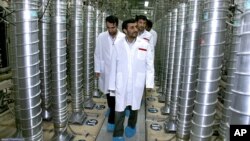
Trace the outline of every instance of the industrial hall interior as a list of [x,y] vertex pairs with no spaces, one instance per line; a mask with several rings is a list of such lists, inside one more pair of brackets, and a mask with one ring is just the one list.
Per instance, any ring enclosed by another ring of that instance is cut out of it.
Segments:
[[250,125],[250,0],[0,0],[0,141],[231,141],[236,141],[229,135],[234,125]]

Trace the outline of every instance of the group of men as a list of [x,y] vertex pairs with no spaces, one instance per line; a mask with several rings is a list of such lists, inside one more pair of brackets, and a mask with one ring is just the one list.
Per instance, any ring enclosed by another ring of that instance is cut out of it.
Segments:
[[124,141],[124,127],[123,125],[125,117],[125,109],[128,109],[130,112],[127,125],[125,129],[125,133],[126,137],[133,137],[136,132],[136,127],[138,111],[140,108],[145,86],[150,90],[154,88],[154,50],[157,39],[157,35],[155,31],[151,29],[154,24],[143,15],[138,16],[134,19],[125,20],[122,24],[122,33],[118,29],[118,18],[113,15],[106,17],[106,23],[107,31],[100,34],[97,38],[97,42],[94,55],[95,61],[95,73],[99,80],[99,89],[105,94],[106,94],[109,111],[107,129],[109,132],[113,132],[113,141]]

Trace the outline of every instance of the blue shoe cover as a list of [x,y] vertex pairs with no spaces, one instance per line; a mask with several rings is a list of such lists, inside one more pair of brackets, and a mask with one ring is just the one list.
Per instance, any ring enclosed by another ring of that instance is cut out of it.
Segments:
[[128,137],[129,138],[134,136],[136,132],[136,128],[132,128],[127,126],[125,129],[125,133],[126,137]]
[[113,141],[125,141],[124,137],[113,137]]
[[107,131],[109,132],[113,132],[115,127],[115,124],[107,123]]
[[130,110],[129,109],[125,109],[125,116],[128,117],[129,117],[130,113]]

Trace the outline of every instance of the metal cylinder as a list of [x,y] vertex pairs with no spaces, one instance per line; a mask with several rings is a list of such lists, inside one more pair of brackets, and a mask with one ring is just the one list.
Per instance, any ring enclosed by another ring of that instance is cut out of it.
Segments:
[[[12,75],[13,91],[12,92],[14,96],[15,100],[15,119],[16,131],[14,135],[12,136],[18,138],[22,138],[22,133],[21,129],[20,116],[21,112],[20,114],[19,104],[20,105],[18,100],[17,99],[19,94],[18,87],[18,70],[16,53],[17,53],[16,42],[16,26],[12,25],[11,27],[10,25],[10,33],[9,31],[11,41],[10,44],[11,48],[10,53],[11,53],[10,62],[11,67]],[[16,22],[16,20],[15,16],[9,16],[9,21],[13,21],[11,22],[14,23]],[[13,10],[15,8],[14,3],[11,3],[11,10]]]
[[161,94],[162,92],[160,82],[161,84],[161,62],[162,64],[161,56],[162,52],[161,54],[162,50],[161,52],[162,49],[161,42],[163,39],[161,35],[162,35],[162,30],[160,28],[164,23],[163,24],[162,19],[158,20],[155,24],[154,22],[154,26],[158,36],[159,36],[157,40],[159,40],[156,43],[157,48],[155,48],[155,70],[156,76],[155,74],[156,85],[159,86],[160,86],[157,91],[157,92]]
[[249,105],[250,95],[249,85],[250,83],[250,68],[249,70],[250,64],[249,62],[250,56],[249,42],[250,36],[250,32],[249,28],[250,22],[250,12],[249,1],[244,1],[244,8],[245,8],[244,12],[241,16],[240,23],[241,24],[240,29],[240,37],[239,35],[240,40],[236,55],[236,68],[234,74],[234,80],[232,90],[232,101],[230,107],[229,106],[230,112],[229,117],[238,117],[236,118],[230,118],[229,121],[230,125],[249,125],[250,113]]
[[[162,84],[163,80],[162,82],[163,77],[162,76],[163,72],[161,71],[163,71],[163,67],[162,66],[163,62],[161,61],[165,60],[162,58],[164,58],[163,54],[164,54],[163,50],[164,46],[162,46],[163,41],[165,40],[163,36],[164,32],[164,30],[159,29],[163,26],[166,26],[164,21],[165,18],[161,19],[159,19],[156,24],[153,25],[156,25],[158,38],[156,39],[158,40],[157,43],[157,48],[155,48],[155,59],[154,57],[155,63],[155,71],[156,75],[155,78],[156,82],[156,86],[159,86],[157,90],[157,94],[158,93],[160,94],[158,99],[160,103],[161,102],[164,102],[165,100],[165,98],[162,92]],[[163,97],[164,99],[162,99]]]
[[70,65],[70,80],[71,88],[70,88],[72,99],[72,114],[69,120],[69,122],[73,123],[82,124],[86,118],[86,114],[83,111],[83,105],[82,107],[83,101],[82,93],[83,79],[83,4],[81,0],[72,0],[71,7],[71,17],[70,21],[71,25],[70,32],[70,47],[69,51]]
[[[177,24],[178,8],[173,8],[171,14],[172,12],[171,27],[170,41],[169,54],[168,64],[167,79],[167,89],[165,97],[166,98],[165,103],[166,112],[167,111],[171,111],[167,109],[170,109],[171,92],[172,88],[173,70],[174,64],[174,54],[176,46],[176,40],[177,28]],[[169,132],[169,128],[168,121],[166,121],[165,124],[165,131],[168,132]],[[171,128],[172,130],[172,127]]]
[[[155,55],[155,60],[159,61],[158,62],[158,64],[157,68],[159,81],[155,84],[159,86],[158,93],[162,94],[162,78],[163,80],[162,69],[163,67],[161,66],[163,62],[162,63],[163,59],[164,51],[163,53],[164,46],[162,45],[164,41],[163,33],[164,35],[164,30],[161,30],[157,33],[160,35],[159,38],[158,44],[160,48],[158,49],[160,50],[157,55],[156,57]],[[165,18],[161,19],[158,21],[160,26],[160,27],[165,26],[164,23],[164,19]]]
[[184,42],[184,37],[185,25],[186,7],[186,3],[180,3],[178,6],[178,7],[177,26],[175,51],[174,50],[173,63],[173,71],[171,95],[170,110],[170,118],[167,124],[169,132],[170,131],[176,131],[177,110],[178,102],[178,97],[180,93],[181,83],[181,68],[183,52]]
[[[194,113],[192,121],[191,134],[191,140],[210,140],[213,133],[214,117],[215,110],[215,106],[217,102],[217,96],[220,77],[220,73],[222,64],[223,54],[223,50],[225,43],[225,39],[226,25],[225,21],[227,17],[227,10],[229,5],[229,1],[225,0],[206,0],[204,3],[203,18],[201,40],[198,73],[196,96],[194,109]],[[199,120],[208,121],[200,124]]]
[[[172,14],[170,11],[167,15],[166,20],[165,18],[167,27],[165,33],[166,31],[166,36],[165,41],[166,39],[165,47],[164,62],[164,66],[162,71],[163,75],[162,89],[163,97],[165,99],[164,102],[165,102],[167,94],[166,92],[167,90],[167,82],[168,66],[169,56],[169,52],[171,37],[171,28]],[[166,114],[170,112],[169,109],[166,104],[161,108],[161,113],[164,114]]]
[[192,114],[194,102],[195,95],[195,91],[197,75],[198,55],[199,47],[200,27],[200,23],[202,8],[201,6],[202,2],[198,0],[189,0],[187,4],[186,24],[185,35],[184,41],[185,43],[183,51],[183,60],[182,67],[183,71],[182,72],[181,87],[179,96],[178,100],[179,108],[177,117],[178,121],[177,124],[177,134],[178,138],[188,139],[190,135],[191,123]]
[[242,11],[245,12],[244,1],[246,0],[235,0],[234,3],[235,8],[240,9],[235,11],[233,19],[232,35],[232,39],[230,47],[229,54],[226,71],[227,71],[226,87],[225,90],[223,90],[224,97],[223,98],[224,104],[223,102],[222,117],[220,124],[219,132],[223,139],[226,139],[229,126],[230,113],[229,106],[231,105],[232,97],[232,90],[235,76],[234,73],[236,69],[236,58],[237,58],[236,54],[238,49],[239,49],[240,37],[240,18],[242,14],[241,10]]
[[95,78],[94,71],[94,38],[95,34],[94,30],[95,26],[94,22],[95,18],[94,13],[94,7],[90,4],[92,3],[88,3],[88,5],[85,5],[84,8],[84,46],[84,51],[83,66],[84,64],[83,71],[83,85],[84,103],[84,107],[87,108],[92,109],[95,105],[95,103],[92,98],[94,90],[94,76]]
[[102,29],[101,27],[102,30],[100,31],[105,32],[106,30],[106,23],[105,18],[107,17],[107,13],[103,11],[102,12],[101,19],[102,17],[101,23]]
[[[94,37],[95,44],[94,49],[97,45],[97,42],[96,41],[98,36],[102,31],[102,16],[101,12],[98,8],[98,3],[96,6],[97,8],[95,10],[95,18],[96,18],[95,22],[96,20],[95,25],[95,39]],[[98,88],[99,86],[97,85],[99,85],[98,81],[99,81],[97,77],[96,77],[94,81],[94,88],[93,97],[99,97],[97,98],[101,97],[101,93]]]
[[[165,30],[161,30],[160,35],[161,33],[160,38],[160,43],[159,47],[160,45],[159,60],[159,90],[160,96],[159,94],[158,101],[161,102],[165,102],[165,96],[163,92],[164,92],[164,80],[166,77],[166,73],[168,73],[164,71],[165,67],[165,63],[163,63],[167,60],[165,60],[166,56],[166,51],[167,47],[166,45],[167,37],[166,39],[167,32],[167,28],[163,29]],[[167,15],[166,15],[161,19],[160,20],[161,24],[161,28],[163,26],[167,26],[168,22],[167,24]]]
[[[96,26],[95,31],[95,40],[102,31],[102,14],[100,9],[96,8],[95,11],[95,20],[96,18],[95,23],[95,28]],[[96,47],[96,43],[95,41],[95,45]]]
[[20,120],[22,132],[22,135],[25,140],[43,140],[42,127],[41,105],[40,92],[41,94],[40,85],[40,81],[39,77],[40,73],[39,66],[39,55],[38,24],[38,13],[37,15],[38,7],[38,0],[23,0],[21,1],[17,1],[13,2],[15,11],[15,25],[16,23],[15,32],[15,50],[16,60],[15,58],[17,69],[16,67],[15,74],[17,82],[18,93],[16,99],[18,106],[19,104],[20,115]]
[[51,26],[51,54],[52,82],[52,107],[54,127],[55,133],[53,137],[52,136],[52,140],[69,140],[73,137],[68,133],[67,134],[66,128],[68,121],[68,117],[67,94],[67,77],[66,70],[67,72],[66,61],[67,63],[66,57],[67,53],[66,52],[66,18],[67,4],[66,0],[54,0],[52,1]]
[[50,14],[50,2],[47,0],[42,0],[39,5],[40,5],[41,10],[39,13],[40,20],[39,21],[39,45],[40,55],[39,53],[40,61],[40,72],[41,87],[42,111],[42,115],[43,119],[48,120],[49,120],[52,118],[51,111],[51,103],[50,99],[51,91],[51,68],[50,63],[51,65],[50,52]]

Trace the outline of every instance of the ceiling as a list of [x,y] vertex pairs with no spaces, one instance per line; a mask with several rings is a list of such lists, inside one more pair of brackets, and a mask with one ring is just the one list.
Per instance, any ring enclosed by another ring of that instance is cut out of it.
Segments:
[[[148,17],[150,20],[153,16],[153,12],[155,4],[157,0],[102,0],[102,9],[108,12],[108,14],[111,14],[116,15],[123,20],[128,18],[132,18],[136,16],[134,15],[144,15]],[[148,1],[149,3],[148,7],[145,7],[144,5],[145,1]]]

